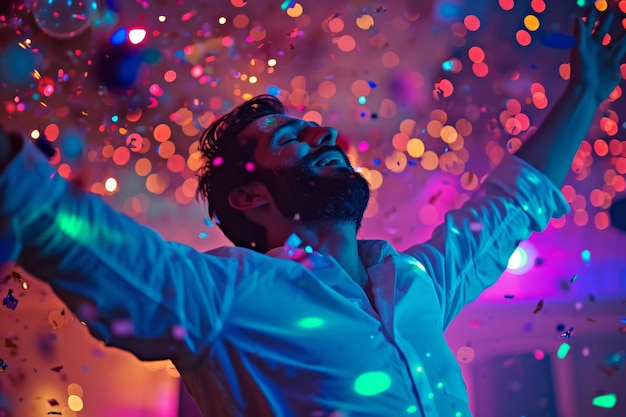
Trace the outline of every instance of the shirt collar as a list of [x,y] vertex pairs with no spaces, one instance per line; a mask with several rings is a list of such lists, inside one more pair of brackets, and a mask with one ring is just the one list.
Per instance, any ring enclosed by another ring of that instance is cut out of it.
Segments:
[[[388,256],[397,256],[398,253],[387,240],[358,240],[357,243],[359,256],[365,268],[367,269],[379,264]],[[272,249],[265,254],[269,256],[280,259],[290,259],[287,248],[283,246]]]

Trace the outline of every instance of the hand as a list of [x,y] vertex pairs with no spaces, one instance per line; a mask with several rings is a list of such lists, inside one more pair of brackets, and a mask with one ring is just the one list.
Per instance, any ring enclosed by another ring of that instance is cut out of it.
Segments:
[[[616,39],[615,34],[611,34],[611,42],[605,46],[601,44],[609,30],[614,17],[613,13],[607,12],[598,20],[598,10],[593,6],[585,21],[581,17],[577,20],[575,28],[575,35],[577,39],[577,45],[573,48],[571,56],[571,70],[570,85],[580,86],[592,92],[599,103],[605,100],[620,82],[622,78],[620,72],[620,62],[624,60],[626,53],[626,32],[620,34]],[[597,20],[599,25],[594,30]]]

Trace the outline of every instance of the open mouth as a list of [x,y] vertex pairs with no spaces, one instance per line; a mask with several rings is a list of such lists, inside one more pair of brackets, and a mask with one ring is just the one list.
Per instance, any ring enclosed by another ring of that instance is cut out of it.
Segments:
[[338,166],[346,166],[345,160],[338,152],[334,151],[330,151],[320,158],[314,165],[315,167]]

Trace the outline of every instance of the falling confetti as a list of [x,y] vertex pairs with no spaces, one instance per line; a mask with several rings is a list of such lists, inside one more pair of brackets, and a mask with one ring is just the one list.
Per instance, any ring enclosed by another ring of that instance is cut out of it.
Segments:
[[302,243],[302,240],[294,233],[292,233],[286,240],[284,245],[290,250],[294,250],[294,249],[299,247]]
[[59,366],[51,368],[51,371],[56,372],[58,372],[56,373],[60,372],[63,368],[62,364],[61,366]]
[[569,339],[571,338],[571,334],[574,329],[573,327],[570,327],[569,330],[568,330],[560,335],[560,337],[566,337],[564,338]]
[[[472,23],[461,15],[438,24],[437,49],[465,57],[471,46],[478,46],[487,56],[467,64],[443,55],[438,70],[432,73],[427,65],[408,70],[402,51],[407,33],[417,35],[430,19],[398,1],[390,11],[375,3],[367,5],[375,21],[357,38],[353,16],[366,14],[360,1],[337,5],[332,14],[342,18],[342,30],[311,39],[315,27],[322,26],[313,7],[300,17],[290,14],[300,7],[295,0],[280,0],[266,16],[254,12],[252,1],[236,0],[214,14],[199,13],[190,2],[178,2],[180,9],[156,19],[142,19],[143,36],[169,58],[156,65],[129,52],[118,59],[140,60],[135,84],[112,94],[112,84],[121,83],[121,72],[107,83],[85,64],[89,60],[97,63],[102,48],[75,46],[58,58],[47,52],[56,44],[23,25],[3,19],[7,37],[14,24],[21,55],[13,54],[20,79],[12,83],[8,71],[0,70],[0,81],[9,83],[3,100],[7,124],[34,126],[30,138],[47,156],[60,175],[73,174],[77,167],[69,165],[60,142],[68,128],[76,124],[89,126],[90,168],[114,172],[122,193],[108,190],[103,179],[87,184],[87,188],[106,197],[114,197],[126,213],[149,223],[167,203],[175,208],[191,203],[197,183],[190,173],[198,167],[197,149],[191,143],[209,122],[241,100],[263,91],[283,97],[297,117],[314,109],[325,125],[341,119],[347,128],[354,122],[377,133],[361,142],[358,163],[382,192],[374,197],[367,216],[377,220],[388,202],[378,198],[402,176],[389,175],[383,151],[404,118],[417,125],[400,129],[413,143],[395,151],[410,156],[402,167],[411,185],[424,180],[423,196],[427,198],[438,190],[421,176],[431,171],[436,179],[442,171],[459,177],[460,192],[467,193],[479,187],[488,166],[495,166],[504,153],[516,151],[515,141],[507,141],[514,131],[520,145],[543,116],[550,97],[545,88],[569,76],[569,64],[546,66],[547,60],[521,61],[516,67],[500,65],[520,50],[526,57],[549,48],[568,49],[576,42],[566,32],[570,14],[559,4],[552,8],[568,19],[543,21],[536,10],[540,23],[524,24],[522,10],[510,0],[478,12]],[[607,198],[623,191],[625,144],[623,140],[624,98],[617,91],[597,128],[616,133],[597,144],[586,139],[568,185],[572,185],[573,212],[552,223],[556,227],[603,230],[611,226],[606,211]],[[104,44],[127,47],[131,28],[124,16],[142,16],[141,7],[153,7],[150,1],[124,2],[107,1],[107,7],[131,8],[130,12],[116,10],[115,27],[103,27],[81,36],[92,45],[98,33],[104,33]],[[499,20],[514,18],[513,27],[526,29],[518,39],[514,30],[504,36],[513,48],[496,53],[490,37],[472,37],[474,30],[486,35]],[[422,102],[444,110],[435,137],[421,128],[431,120],[407,110]],[[351,94],[351,84],[359,79],[355,72],[331,70],[351,67],[368,69],[360,78],[374,93]],[[303,70],[305,85],[294,86],[288,73],[311,63],[307,55],[320,57],[310,71]],[[338,50],[335,39],[350,33],[356,46],[350,51]],[[576,184],[591,176],[600,185],[590,194]],[[442,127],[454,128],[459,141],[443,143]],[[398,107],[394,114],[378,106],[378,97],[386,97]],[[157,112],[165,116],[169,134],[165,137],[154,117]],[[529,84],[529,70],[537,81],[530,92],[511,87]],[[387,67],[392,61],[378,58],[386,52],[385,57],[400,56],[401,66]],[[71,15],[75,23],[84,23],[89,16],[81,11]],[[443,157],[454,156],[460,172],[445,171],[452,165]],[[430,98],[432,82],[439,77],[436,103]],[[453,203],[440,193],[431,202],[441,205]],[[469,231],[480,232],[484,224],[472,221]],[[208,245],[217,233],[199,233]],[[504,93],[492,90],[491,85],[505,85]],[[4,42],[0,54],[6,55],[10,45]],[[532,314],[536,314],[544,308],[542,299]],[[350,106],[336,105],[351,96]],[[315,41],[315,53],[307,54],[311,42]],[[82,83],[94,83],[95,89],[83,88]],[[334,54],[324,54],[324,41]],[[4,342],[16,348],[17,338]],[[489,130],[482,122],[493,117]],[[500,66],[511,70],[510,74],[497,70]],[[535,266],[543,264],[543,258],[536,258]],[[562,279],[572,284],[578,277]],[[204,103],[190,101],[199,96]],[[176,121],[166,117],[178,113]],[[16,297],[7,300],[17,305]]]
[[0,371],[5,373],[8,366],[8,365],[4,360],[0,358]]
[[2,305],[11,310],[15,310],[19,301],[18,299],[17,299],[12,295],[13,291],[12,289],[9,289],[7,295],[3,298]]

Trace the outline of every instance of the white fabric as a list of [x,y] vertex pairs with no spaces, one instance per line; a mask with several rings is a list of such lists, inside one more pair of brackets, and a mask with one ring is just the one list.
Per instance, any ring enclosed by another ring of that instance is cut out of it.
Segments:
[[570,210],[559,190],[536,169],[509,154],[462,209],[449,212],[430,240],[399,253],[386,241],[359,241],[359,255],[369,274],[378,313],[372,308],[363,290],[353,282],[333,258],[313,253],[303,263],[290,259],[285,248],[276,248],[264,255],[237,247],[224,247],[202,254],[187,246],[163,240],[157,233],[114,211],[97,196],[79,191],[62,179],[34,146],[27,145],[0,176],[0,235],[11,253],[0,254],[0,260],[20,256],[21,264],[32,274],[50,283],[55,291],[88,326],[94,335],[145,360],[171,358],[206,416],[389,416],[470,417],[466,392],[457,361],[444,340],[444,331],[459,311],[499,278],[517,244]]

